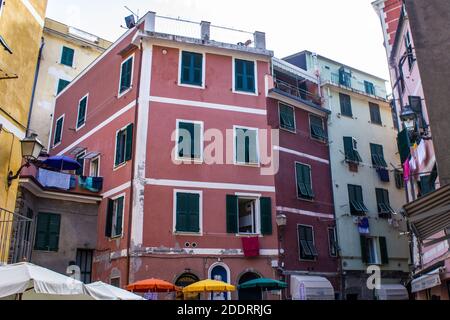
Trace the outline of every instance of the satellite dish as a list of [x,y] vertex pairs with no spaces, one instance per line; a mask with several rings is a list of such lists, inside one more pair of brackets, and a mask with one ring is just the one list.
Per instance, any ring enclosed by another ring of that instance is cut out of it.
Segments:
[[135,18],[134,15],[130,15],[126,17],[125,16],[126,27],[129,29],[133,28],[136,24]]

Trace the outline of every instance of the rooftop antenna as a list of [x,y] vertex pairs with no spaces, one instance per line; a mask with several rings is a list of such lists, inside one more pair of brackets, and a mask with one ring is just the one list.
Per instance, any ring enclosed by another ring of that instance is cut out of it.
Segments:
[[136,12],[138,12],[137,14],[130,9],[126,6],[123,6],[132,14],[130,15],[125,17],[125,19],[126,27],[122,26],[119,26],[125,29],[129,29],[133,28],[136,24],[136,20],[137,22],[139,19],[139,11]]

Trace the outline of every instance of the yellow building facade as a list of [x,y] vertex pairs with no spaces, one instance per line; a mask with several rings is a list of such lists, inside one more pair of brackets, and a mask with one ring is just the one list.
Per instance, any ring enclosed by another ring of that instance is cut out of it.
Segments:
[[35,75],[36,65],[39,53],[46,9],[48,0],[12,0],[10,1],[1,1],[0,14],[0,263],[7,263],[9,252],[12,226],[10,222],[13,218],[12,213],[15,209],[18,185],[18,179],[13,180],[9,187],[7,179],[10,170],[15,174],[22,164],[21,141],[25,136]]

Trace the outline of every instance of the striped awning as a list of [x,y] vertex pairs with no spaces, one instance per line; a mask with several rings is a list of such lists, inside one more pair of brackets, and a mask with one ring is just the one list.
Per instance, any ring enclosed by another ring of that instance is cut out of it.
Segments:
[[404,210],[414,232],[419,239],[423,241],[433,235],[450,227],[450,184],[438,189],[404,206]]

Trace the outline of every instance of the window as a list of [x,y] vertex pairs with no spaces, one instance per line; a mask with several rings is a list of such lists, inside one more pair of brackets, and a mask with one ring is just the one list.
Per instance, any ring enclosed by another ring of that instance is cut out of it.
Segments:
[[120,283],[120,277],[114,277],[116,278],[111,278],[110,280],[110,284],[113,286],[120,288],[121,288]]
[[317,139],[323,141],[327,141],[328,138],[326,132],[325,134],[324,123],[323,118],[314,115],[310,115],[309,117],[310,125],[310,133],[312,138]]
[[62,135],[64,119],[64,115],[57,119],[55,126],[54,142],[53,143],[54,146],[58,145],[62,140]]
[[200,233],[201,231],[200,227],[201,203],[201,192],[175,192],[175,208],[176,212],[175,219],[175,232],[181,232]]
[[351,86],[351,71],[348,69],[342,67],[339,71],[339,84],[350,88]]
[[234,90],[239,91],[252,93],[256,93],[256,76],[255,63],[254,61],[250,61],[238,59],[234,59]]
[[227,233],[259,234],[266,235],[272,234],[272,205],[271,198],[261,197],[260,198],[248,196],[227,195],[226,200],[226,221]]
[[337,255],[338,250],[336,233],[336,229],[334,228],[328,228],[329,249],[330,256],[332,257],[336,257]]
[[177,149],[177,157],[181,159],[198,160],[202,161],[203,151],[203,122],[193,121],[177,120],[177,134],[178,138]]
[[388,190],[376,188],[376,196],[378,212],[380,217],[385,218],[391,218],[391,215],[395,213],[395,211],[391,208],[389,199],[389,195]]
[[190,52],[182,51],[181,56],[181,65],[180,84],[186,84],[196,86],[202,86],[203,84],[202,77],[203,79],[203,55],[199,53]]
[[370,264],[377,264],[378,262],[377,252],[376,239],[374,238],[364,236],[360,236],[362,260],[363,263]]
[[418,184],[420,192],[420,196],[423,196],[435,190],[435,181],[432,181],[431,177],[431,173],[430,175],[424,175],[420,176],[420,181],[419,179]]
[[371,153],[372,163],[375,167],[379,167],[386,168],[387,166],[387,164],[384,158],[383,147],[382,145],[374,144],[371,143],[370,145]]
[[76,127],[78,129],[84,125],[86,120],[87,107],[88,101],[88,95],[86,95],[79,101],[78,110],[77,122]]
[[135,57],[131,56],[125,60],[121,63],[120,81],[119,92],[119,96],[121,95],[130,89],[132,85],[133,64],[134,58]]
[[64,65],[72,67],[73,65],[74,53],[74,49],[73,49],[63,46],[62,50],[61,59],[60,63]]
[[313,228],[309,226],[302,225],[298,225],[297,228],[298,233],[299,253],[301,260],[314,260],[319,255],[315,246],[314,239]]
[[90,174],[88,174],[92,177],[99,177],[100,175],[100,157],[99,157],[92,159],[90,162]]
[[129,124],[128,126],[120,130],[116,134],[116,139],[115,162],[116,167],[122,164],[131,159],[132,155],[133,131],[133,124]]
[[344,144],[345,160],[349,162],[358,163],[362,162],[362,160],[357,149],[357,143],[355,139],[351,137],[343,137]]
[[110,238],[119,237],[122,235],[123,216],[124,210],[124,196],[121,196],[115,199],[108,199],[106,224],[105,231],[105,236]]
[[258,132],[257,129],[250,128],[234,127],[235,137],[235,160],[237,164],[250,164],[255,165],[259,164],[258,136]]
[[58,94],[67,87],[68,84],[69,86],[70,81],[65,80],[61,79],[59,79],[58,84],[57,90],[57,94]]
[[409,31],[408,30],[405,36],[405,45],[408,57],[408,62],[409,70],[411,70],[414,62],[416,60],[413,53],[413,49],[412,45]]
[[80,176],[84,175],[84,166],[85,160],[84,158],[86,154],[86,151],[84,151],[80,153],[76,156],[76,161],[80,164],[80,168],[77,169],[75,173],[76,175]]
[[404,187],[404,176],[403,174],[400,170],[396,169],[394,171],[395,182],[396,188],[401,189],[405,188]]
[[374,84],[368,81],[364,81],[365,91],[367,94],[371,95],[375,95],[375,89]]
[[305,165],[300,163],[296,163],[296,171],[297,193],[297,197],[301,199],[313,200],[314,196],[315,196],[312,189],[312,185],[311,168],[309,165]]
[[280,127],[289,131],[295,132],[296,128],[295,123],[295,111],[293,107],[280,103],[279,106],[279,115]]
[[382,123],[380,111],[380,108],[378,104],[376,104],[369,102],[369,106],[371,123],[381,125]]
[[363,200],[362,187],[357,185],[350,185],[349,183],[348,187],[349,203],[350,207],[350,211],[352,215],[363,215],[369,211],[365,205]]
[[341,93],[339,93],[340,104],[341,112],[342,115],[352,117],[352,113],[351,98],[349,95]]
[[59,240],[60,230],[60,223],[61,217],[59,214],[43,213],[39,213],[38,216],[36,232],[35,246],[34,249],[37,250],[54,251],[58,251]]
[[76,265],[79,266],[80,270],[80,279],[83,283],[87,284],[91,283],[92,268],[93,252],[95,250],[87,249],[77,249],[76,258]]

